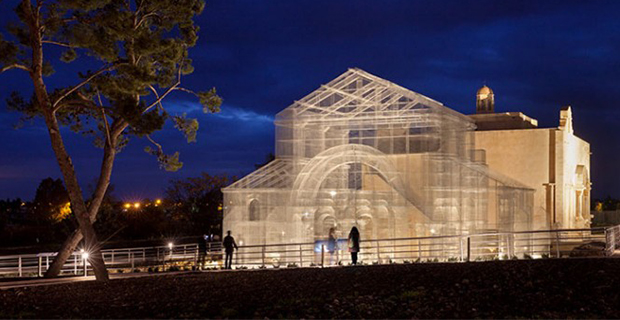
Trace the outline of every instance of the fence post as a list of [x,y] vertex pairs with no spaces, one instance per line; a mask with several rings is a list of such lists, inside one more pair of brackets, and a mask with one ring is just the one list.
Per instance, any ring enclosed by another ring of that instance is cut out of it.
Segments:
[[336,260],[337,266],[338,264],[341,260],[340,259],[340,254],[341,250],[338,246],[338,249],[336,251]]
[[262,266],[265,267],[266,267],[265,262],[265,246],[263,243],[262,250]]
[[114,249],[112,249],[111,254],[111,263],[113,266],[114,262],[115,253]]
[[18,271],[19,277],[22,277],[22,259],[21,254],[18,258]]
[[[238,267],[239,261],[238,263],[239,259],[239,255],[240,253],[239,248],[237,248],[235,256],[235,265],[237,265]],[[231,268],[232,270],[232,265]]]
[[46,256],[46,270],[50,269],[49,268],[49,256]]
[[470,262],[471,254],[471,239],[468,235],[467,240],[467,260],[465,261]]
[[146,260],[145,257],[146,259],[145,254],[145,250],[146,250],[144,247],[142,251],[142,256],[143,258],[142,259],[144,264]]
[[321,245],[321,267],[324,267],[324,260],[325,246],[323,245]]
[[421,240],[418,240],[418,258],[420,261],[421,262],[422,253]]
[[42,258],[43,257],[39,256],[38,263],[38,276],[41,277],[42,275]]
[[463,262],[463,238],[461,237],[459,237],[459,261],[462,262]]
[[558,233],[556,230],[556,252],[557,258],[559,258],[561,257],[561,253],[559,245],[560,245],[559,231]]
[[130,252],[129,254],[130,254],[131,265],[132,273],[135,266],[135,254]]
[[377,260],[379,264],[381,264],[380,249],[380,245],[379,241],[376,241],[377,249],[377,259],[379,260]]
[[299,260],[300,258],[299,263],[300,261],[299,267],[303,267],[303,259],[302,246],[300,243],[299,248]]
[[83,258],[84,272],[84,277],[87,277],[88,273],[87,266],[87,259]]
[[73,257],[74,255],[74,275],[77,275],[77,266],[78,262],[77,260],[77,256],[74,252]]

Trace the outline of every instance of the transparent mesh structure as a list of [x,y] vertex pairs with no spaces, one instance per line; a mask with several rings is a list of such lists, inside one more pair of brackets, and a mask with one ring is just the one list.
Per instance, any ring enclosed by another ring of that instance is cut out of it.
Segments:
[[490,170],[485,163],[483,150],[476,150],[473,131],[475,126],[472,120],[434,100],[358,69],[350,70],[278,113],[276,117],[276,159],[224,189],[224,230],[232,230],[238,242],[244,245],[307,243],[326,240],[330,228],[335,228],[338,238],[346,238],[353,225],[359,228],[362,239],[386,239],[528,230],[531,224],[534,190],[512,179]]

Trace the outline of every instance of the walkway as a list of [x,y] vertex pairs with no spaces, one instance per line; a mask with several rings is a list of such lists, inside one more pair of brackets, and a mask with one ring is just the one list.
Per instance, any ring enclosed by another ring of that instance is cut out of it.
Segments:
[[[67,276],[69,277],[49,278],[44,278],[22,279],[11,281],[6,281],[0,282],[0,290],[5,290],[15,288],[31,287],[53,285],[89,281],[95,281],[95,276]],[[195,273],[197,271],[177,271],[173,272],[147,273],[118,273],[110,274],[110,280],[132,278],[136,278],[153,276],[172,275]]]

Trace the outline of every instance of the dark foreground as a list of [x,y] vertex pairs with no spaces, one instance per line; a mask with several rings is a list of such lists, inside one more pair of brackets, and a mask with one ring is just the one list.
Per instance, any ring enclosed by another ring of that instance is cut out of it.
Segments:
[[88,282],[0,291],[0,318],[274,318],[523,318],[620,318],[620,259],[549,259],[529,261],[478,262],[465,264],[423,264],[345,267],[321,269],[294,269],[218,272],[114,280],[107,284]]

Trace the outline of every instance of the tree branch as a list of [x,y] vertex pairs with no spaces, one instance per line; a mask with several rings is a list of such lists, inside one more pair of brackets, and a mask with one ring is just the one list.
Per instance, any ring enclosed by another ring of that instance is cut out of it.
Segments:
[[51,44],[57,45],[63,47],[73,48],[75,47],[69,44],[59,42],[55,41],[47,40],[42,40],[42,43]]
[[113,70],[116,66],[117,65],[112,65],[101,69],[90,76],[66,92],[53,103],[52,106],[53,112],[57,112],[61,105],[59,104],[62,100],[81,87],[85,85],[91,81],[93,79],[103,73],[107,71]]
[[[159,99],[160,97],[158,93],[155,88],[151,85],[149,85],[149,88],[153,93],[156,97],[156,99]],[[163,105],[161,103],[161,99],[158,104],[159,104],[160,109],[163,109]]]
[[135,25],[134,29],[136,29],[140,27],[143,22],[145,22],[147,17],[152,16],[156,16],[161,19],[157,13],[153,12],[146,14],[140,18],[140,21]]
[[13,64],[4,66],[0,69],[0,73],[4,72],[11,69],[21,69],[30,73],[31,69],[24,65],[16,63]]
[[148,112],[151,108],[158,104],[161,104],[161,102],[169,93],[173,91],[180,85],[180,81],[176,81],[178,82],[176,83],[165,91],[162,95],[157,98],[157,100],[152,103],[146,108],[144,109],[143,113],[144,113]]
[[106,115],[103,106],[100,94],[101,93],[97,92],[98,97],[99,105],[101,109],[102,117],[103,119],[106,132],[106,138],[109,147],[112,147],[111,142],[110,130]]
[[[146,108],[143,112],[144,113],[148,112],[152,107],[158,104],[163,108],[161,105],[161,101],[171,92],[178,89],[181,82],[182,68],[184,61],[184,57],[179,65],[179,66],[177,78],[177,82],[172,86],[165,91],[161,96],[158,96],[156,101],[154,102]],[[155,95],[157,96],[157,94],[155,90]],[[154,90],[154,87],[150,89]]]
[[174,90],[177,90],[192,94],[193,95],[197,96],[197,93],[189,89],[182,87],[178,87]]
[[159,152],[162,153],[163,153],[163,149],[161,145],[153,140],[150,136],[151,135],[146,135],[146,138],[153,144],[157,147]]

